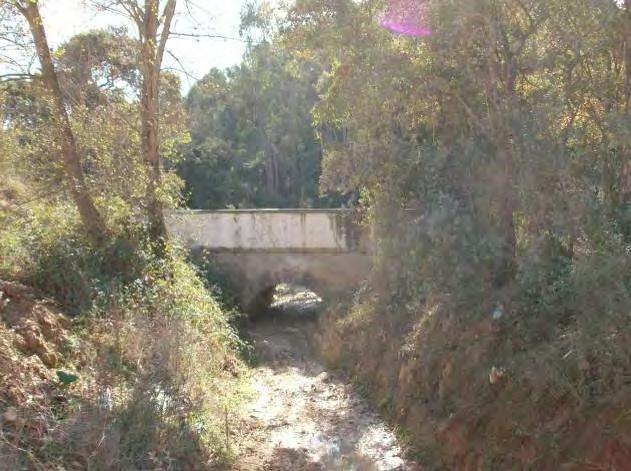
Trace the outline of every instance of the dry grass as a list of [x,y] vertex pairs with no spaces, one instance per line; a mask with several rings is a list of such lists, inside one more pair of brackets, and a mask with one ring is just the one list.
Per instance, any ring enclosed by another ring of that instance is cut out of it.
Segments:
[[[237,405],[242,365],[227,337],[227,325],[218,322],[218,305],[210,306],[215,310],[197,318],[177,314],[173,309],[166,314],[153,311],[153,303],[126,302],[123,306],[115,303],[100,317],[87,318],[62,333],[68,342],[55,346],[54,352],[59,359],[58,369],[78,374],[79,380],[69,386],[62,386],[53,369],[47,368],[38,356],[25,354],[18,349],[19,335],[4,322],[0,322],[0,375],[3,379],[0,389],[0,458],[11,469],[102,469],[208,469],[230,460],[230,450],[225,437],[225,414]],[[196,302],[206,303],[212,301],[205,292],[200,292]],[[162,299],[165,304],[178,301]]]
[[455,312],[444,302],[430,302],[407,313],[376,301],[338,307],[321,318],[317,344],[325,359],[348,369],[373,399],[392,420],[403,427],[405,437],[419,452],[418,459],[428,469],[618,469],[627,469],[631,460],[631,347],[628,325],[628,293],[616,292],[613,283],[592,302],[588,291],[576,297],[574,322],[558,324],[552,316],[539,320],[539,327],[546,335],[533,335],[533,319],[522,312],[522,317],[507,316],[496,322],[489,313]]

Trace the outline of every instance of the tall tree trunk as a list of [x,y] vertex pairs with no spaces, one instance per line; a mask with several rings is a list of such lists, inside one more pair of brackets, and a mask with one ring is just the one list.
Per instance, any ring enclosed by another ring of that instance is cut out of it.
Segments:
[[272,140],[274,138],[265,133],[265,173],[266,189],[269,197],[277,201],[279,194],[279,175],[277,159],[277,150],[275,145]]
[[159,68],[157,60],[158,0],[145,0],[145,5],[143,22],[142,67],[143,78],[141,96],[141,118],[142,126],[141,135],[142,155],[147,168],[148,178],[146,195],[149,223],[149,232],[151,237],[157,240],[163,238],[167,232],[162,212],[162,207],[157,194],[161,181],[161,172],[159,148],[159,100],[158,96],[159,90]]
[[[490,30],[487,61],[488,65],[488,72],[487,95],[491,98],[490,115],[490,125],[491,137],[493,141],[498,174],[496,182],[495,195],[502,241],[502,261],[496,268],[495,279],[496,284],[506,287],[509,299],[516,261],[516,236],[514,218],[517,202],[514,185],[513,174],[514,170],[513,145],[513,135],[514,115],[517,103],[516,91],[517,73],[516,58],[506,34],[498,24],[492,24]],[[497,56],[503,56],[504,63],[503,67],[497,60]],[[497,42],[503,45],[497,50]],[[508,298],[506,302],[511,303]]]
[[[620,187],[621,195],[621,203],[623,214],[623,225],[627,239],[631,239],[631,145],[627,143],[623,144],[622,155],[623,159],[622,166]],[[623,22],[624,28],[623,32],[624,48],[625,84],[625,115],[627,119],[631,118],[631,0],[625,0],[624,5]]]
[[625,15],[624,22],[624,51],[625,77],[625,112],[627,116],[631,115],[631,0],[625,0],[624,7],[625,5],[624,14]]
[[88,191],[74,134],[71,127],[67,110],[64,103],[59,82],[52,59],[37,1],[28,0],[15,3],[18,9],[26,19],[31,31],[42,70],[43,80],[52,97],[62,150],[64,170],[69,183],[71,194],[79,212],[83,224],[91,240],[99,245],[108,239],[107,228]]
[[[142,73],[143,77],[141,95],[141,142],[143,158],[147,168],[148,180],[146,196],[149,222],[149,234],[156,241],[165,240],[167,235],[162,206],[158,194],[162,179],[161,170],[159,127],[159,115],[160,111],[159,96],[159,88],[161,65],[165,50],[166,42],[170,33],[171,22],[175,12],[176,0],[168,0],[163,13],[159,19],[159,0],[145,0],[142,23],[138,25],[142,43]],[[162,21],[162,31],[158,37],[159,22]]]

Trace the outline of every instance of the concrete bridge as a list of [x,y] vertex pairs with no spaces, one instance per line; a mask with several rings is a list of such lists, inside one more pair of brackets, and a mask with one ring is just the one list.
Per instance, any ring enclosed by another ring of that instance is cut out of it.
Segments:
[[322,294],[342,291],[354,288],[366,277],[371,267],[371,245],[365,231],[358,224],[356,215],[352,210],[336,209],[251,209],[253,210],[176,211],[166,215],[167,227],[171,236],[179,239],[195,252],[209,251],[219,268],[239,291],[238,296],[245,307],[268,302],[276,285],[280,283],[290,283],[304,285]]

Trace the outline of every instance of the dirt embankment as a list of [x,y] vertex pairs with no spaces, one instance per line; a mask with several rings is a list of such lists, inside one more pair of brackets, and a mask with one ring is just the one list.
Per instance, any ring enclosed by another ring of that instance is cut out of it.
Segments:
[[52,303],[43,301],[30,289],[20,284],[0,281],[0,455],[8,469],[15,464],[17,470],[20,465],[35,467],[40,464],[36,457],[24,452],[23,445],[32,450],[46,447],[55,426],[55,414],[62,414],[67,400],[55,369],[62,366],[63,352],[71,349],[73,340],[69,335],[71,320],[59,312]]
[[[624,373],[617,393],[599,397],[595,390],[591,401],[578,399],[578,389],[587,385],[575,371],[598,378],[595,359],[579,359],[575,368],[551,360],[558,347],[547,345],[530,351],[519,348],[520,354],[514,353],[521,340],[510,333],[510,327],[489,319],[467,324],[448,314],[435,312],[420,325],[402,316],[352,313],[350,309],[338,307],[322,315],[315,333],[315,349],[325,364],[342,367],[365,387],[373,403],[395,423],[403,427],[408,442],[416,450],[412,455],[422,463],[425,470],[453,469],[473,471],[491,469],[594,470],[631,471],[631,398],[626,387],[629,370],[621,363],[616,378]],[[572,360],[569,353],[558,362]],[[600,381],[604,382],[612,379],[603,374]]]

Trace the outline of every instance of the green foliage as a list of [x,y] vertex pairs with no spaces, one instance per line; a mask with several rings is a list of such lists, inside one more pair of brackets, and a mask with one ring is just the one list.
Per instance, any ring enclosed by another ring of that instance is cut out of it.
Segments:
[[[151,246],[137,238],[137,246],[130,246],[128,237],[104,247],[94,248],[83,238],[72,206],[39,201],[17,219],[6,218],[0,232],[1,269],[0,278],[18,279],[37,288],[41,294],[55,298],[66,313],[78,315],[75,325],[80,328],[81,344],[65,356],[72,362],[56,373],[62,389],[73,396],[54,425],[59,434],[51,436],[42,449],[26,445],[33,458],[45,462],[67,462],[69,453],[91,467],[108,467],[146,468],[162,463],[216,462],[230,456],[224,438],[225,412],[237,408],[240,398],[239,372],[241,365],[235,353],[243,347],[232,325],[234,313],[221,305],[197,268],[187,261],[183,249],[167,245],[163,257],[157,257]],[[114,391],[105,406],[100,395],[106,387]]]
[[[428,2],[433,34],[423,39],[392,35],[374,22],[384,2],[300,0],[289,9],[282,33],[284,47],[297,57],[314,60],[322,70],[314,116],[324,145],[322,189],[361,193],[379,248],[369,284],[356,295],[350,314],[333,327],[333,337],[350,351],[345,361],[361,381],[370,386],[378,401],[396,392],[393,417],[412,429],[415,441],[441,468],[462,467],[462,456],[480,457],[475,466],[496,469],[559,467],[565,453],[580,458],[588,451],[573,449],[571,421],[599,415],[609,405],[619,412],[629,408],[629,332],[631,240],[628,231],[631,203],[629,130],[631,126],[629,78],[631,63],[622,51],[629,40],[629,12],[618,2],[512,1],[473,0]],[[435,432],[450,423],[466,437],[466,450],[458,458]],[[509,451],[522,446],[518,436],[534,440],[539,461],[517,458]],[[488,373],[493,366],[506,368],[508,379],[491,386]],[[552,422],[561,406],[568,417],[564,429]],[[620,421],[610,420],[611,430],[624,428]],[[484,435],[485,444],[474,442]]]
[[61,370],[56,370],[56,374],[59,380],[65,387],[69,386],[79,380],[79,376],[75,374],[69,373],[66,372]]
[[[146,206],[148,175],[142,158],[139,120],[140,104],[137,98],[140,86],[137,43],[121,29],[91,31],[74,37],[55,51],[55,62],[81,160],[88,190],[98,209],[112,225],[109,229],[118,237],[130,237],[133,241],[148,225]],[[29,187],[31,199],[49,199],[57,201],[71,198],[70,186],[65,174],[59,140],[59,118],[51,113],[51,96],[39,80],[0,83],[0,118],[3,128],[0,141],[3,145],[2,166],[18,173],[19,181]],[[184,111],[180,91],[180,80],[174,73],[163,72],[160,79],[161,112],[159,117],[163,160],[168,163],[177,159],[177,146],[189,137],[184,131]],[[157,193],[161,204],[167,208],[179,205],[182,183],[175,173],[167,169]],[[18,205],[26,202],[16,201]]]
[[320,170],[321,146],[317,140],[310,113],[316,99],[315,83],[319,72],[316,66],[308,62],[293,63],[287,53],[272,44],[264,42],[249,49],[243,63],[224,72],[213,70],[191,89],[186,101],[192,142],[183,151],[183,157],[178,166],[178,173],[185,181],[190,206],[196,208],[255,207],[306,207],[327,205],[336,202],[335,198],[318,197],[318,179]]
[[[158,193],[165,206],[177,206],[183,178],[189,204],[198,208],[261,206],[316,206],[340,203],[339,194],[358,194],[378,243],[374,271],[334,334],[351,353],[344,358],[360,379],[375,388],[387,411],[416,431],[416,441],[440,466],[462,466],[462,456],[450,462],[447,442],[438,436],[455,423],[471,436],[466,442],[481,468],[556,468],[572,449],[563,427],[606,414],[623,417],[629,407],[631,358],[628,316],[631,303],[631,104],[628,7],[612,0],[436,0],[429,3],[433,35],[422,39],[391,35],[375,22],[383,0],[297,0],[277,22],[267,3],[247,2],[241,32],[261,43],[249,46],[243,63],[224,72],[212,69],[181,104],[178,77],[164,73],[161,84],[161,150],[170,171]],[[0,277],[23,279],[59,301],[70,313],[85,314],[86,323],[102,322],[105,370],[119,380],[129,401],[119,405],[107,437],[121,436],[121,467],[158,468],[150,453],[158,449],[198,452],[203,441],[220,450],[217,419],[230,402],[221,395],[222,373],[229,369],[239,341],[230,325],[231,314],[216,301],[202,277],[178,249],[167,244],[159,258],[145,240],[147,176],[140,158],[138,44],[121,30],[79,34],[54,53],[90,191],[114,236],[109,246],[95,248],[85,241],[68,197],[49,99],[38,81],[1,85],[0,170],[6,177],[0,185]],[[525,437],[539,445],[532,461],[506,452],[508,446],[524,449]],[[490,382],[489,371],[506,371],[504,381]],[[615,433],[623,419],[608,422]],[[184,132],[185,111],[189,116],[188,134]]]
[[139,46],[136,41],[127,35],[127,31],[123,28],[114,28],[107,30],[95,30],[79,34],[75,36],[58,48],[55,54],[57,62],[57,68],[67,100],[75,106],[83,104],[89,108],[104,104],[105,100],[124,100],[126,94],[132,93],[140,87],[140,79],[138,67],[138,56]]
[[[117,378],[117,387],[127,390],[128,400],[115,407],[113,420],[106,433],[106,440],[116,440],[120,451],[119,459],[123,467],[145,467],[153,461],[175,459],[180,463],[210,461],[214,463],[229,458],[230,452],[224,439],[225,412],[237,407],[240,399],[238,377],[241,362],[234,356],[242,344],[231,325],[231,313],[223,307],[211,293],[198,270],[185,260],[183,250],[168,245],[163,258],[155,258],[153,250],[147,250],[149,258],[136,279],[101,290],[97,297],[90,317],[85,319],[88,330],[102,330],[101,347],[108,354],[100,359],[106,363],[100,367]],[[107,457],[98,453],[93,459],[94,464]]]
[[[128,237],[116,239],[106,246],[95,248],[85,238],[79,227],[78,218],[72,206],[61,201],[52,204],[41,200],[33,202],[20,212],[0,213],[4,224],[0,232],[0,252],[4,253],[0,263],[0,279],[17,279],[40,290],[44,294],[57,300],[69,314],[77,315],[90,310],[99,291],[106,287],[128,282],[134,279],[148,262],[148,254],[131,246]],[[127,235],[134,235],[133,231]]]
[[116,284],[128,282],[140,273],[148,255],[133,250],[126,241],[116,241],[103,248],[96,249],[80,239],[68,234],[67,238],[61,238],[52,246],[40,248],[43,252],[37,262],[33,271],[24,277],[24,281],[30,285],[40,288],[43,292],[57,300],[71,314],[76,315],[90,310],[97,295],[100,291]]
[[[585,3],[578,10],[561,2],[433,2],[431,16],[433,35],[423,39],[397,37],[381,29],[372,20],[379,10],[380,2],[327,2],[304,0],[289,9],[282,44],[296,56],[310,58],[325,71],[317,84],[321,97],[313,111],[326,149],[321,180],[324,189],[361,192],[375,226],[381,249],[379,266],[392,282],[390,296],[396,300],[423,298],[430,292],[446,295],[456,303],[477,303],[490,296],[509,297],[516,278],[530,286],[532,303],[554,309],[568,293],[563,281],[577,253],[589,255],[618,237],[626,245],[630,190],[628,183],[629,151],[626,140],[630,116],[625,107],[625,63],[618,46],[623,40],[623,10],[613,2]],[[606,64],[618,64],[615,73]]]
[[[96,31],[77,35],[54,51],[54,58],[88,190],[107,226],[106,243],[93,244],[88,240],[77,213],[71,183],[63,169],[63,156],[58,144],[59,117],[51,113],[49,90],[43,89],[41,80],[0,83],[0,213],[0,279],[17,280],[36,288],[37,295],[53,298],[64,313],[72,315],[83,340],[66,353],[50,394],[63,394],[68,400],[56,405],[55,415],[39,440],[24,440],[18,453],[34,465],[66,466],[71,458],[74,466],[101,469],[172,469],[175,463],[184,470],[199,463],[216,463],[230,454],[223,433],[225,415],[239,400],[238,378],[241,364],[236,354],[242,345],[231,325],[234,312],[223,307],[200,272],[188,261],[182,248],[147,240],[147,170],[141,156],[138,43],[121,30]],[[180,205],[182,181],[171,169],[179,157],[179,149],[188,139],[178,76],[164,71],[160,78],[160,151],[167,168],[156,191],[162,207]],[[38,396],[36,405],[43,415],[48,398]]]

